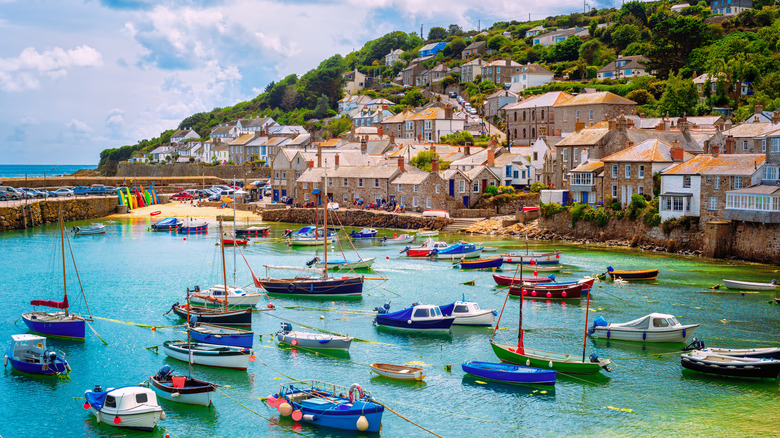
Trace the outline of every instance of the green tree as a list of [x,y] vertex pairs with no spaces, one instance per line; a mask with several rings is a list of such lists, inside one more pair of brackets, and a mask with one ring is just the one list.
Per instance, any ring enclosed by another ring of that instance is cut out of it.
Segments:
[[487,48],[496,51],[500,50],[510,42],[503,36],[499,34],[488,39],[487,44]]
[[426,172],[432,172],[432,161],[435,156],[439,161],[439,169],[444,170],[448,169],[451,162],[445,162],[441,161],[439,154],[433,151],[427,150],[429,151],[423,151],[419,153],[414,157],[410,160],[410,164]]
[[666,82],[666,90],[659,101],[658,108],[662,113],[668,113],[672,116],[679,117],[686,114],[690,115],[694,114],[694,110],[699,100],[695,85],[691,78],[684,78],[679,75],[672,74]]
[[428,34],[428,41],[435,41],[442,40],[446,39],[448,35],[446,30],[442,27],[431,27]]
[[423,105],[426,100],[422,94],[418,89],[414,89],[407,92],[400,102],[401,104],[410,106],[415,107]]
[[578,36],[573,36],[563,41],[552,45],[549,50],[545,59],[548,62],[552,62],[573,61],[579,58],[579,50],[583,42]]
[[466,46],[465,40],[458,36],[453,38],[442,51],[444,56],[454,58],[460,58],[462,52]]
[[455,24],[450,24],[447,30],[447,33],[451,36],[459,36],[463,34],[463,30],[462,29],[459,25]]
[[624,24],[616,27],[611,33],[612,43],[621,52],[632,43],[638,42],[640,39],[640,30],[637,26],[630,24]]
[[315,116],[321,119],[327,116],[328,112],[330,108],[328,97],[326,95],[322,94],[318,100],[315,109]]
[[684,66],[691,51],[708,43],[710,39],[710,29],[699,17],[677,16],[665,11],[661,11],[653,15],[649,21],[649,26],[652,30],[652,37],[650,43],[650,49],[648,53],[649,63],[649,68],[657,71],[659,77],[665,78],[676,72]]

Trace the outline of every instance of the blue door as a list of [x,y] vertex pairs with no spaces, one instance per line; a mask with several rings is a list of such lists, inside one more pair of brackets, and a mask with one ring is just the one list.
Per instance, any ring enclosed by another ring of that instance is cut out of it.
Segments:
[[562,204],[560,205],[567,205],[569,204],[568,195],[568,191],[563,191],[562,194]]
[[281,195],[282,193],[282,197],[288,196],[287,195],[286,189],[283,189]]
[[463,199],[464,206],[468,208],[469,206],[469,198],[468,196],[464,196]]
[[273,195],[273,200],[274,202],[278,202],[279,200],[279,191],[275,189],[274,188]]
[[454,196],[455,181],[454,180],[450,180],[449,183],[449,194],[450,196]]
[[588,193],[590,192],[582,192],[582,203],[587,204],[588,202]]

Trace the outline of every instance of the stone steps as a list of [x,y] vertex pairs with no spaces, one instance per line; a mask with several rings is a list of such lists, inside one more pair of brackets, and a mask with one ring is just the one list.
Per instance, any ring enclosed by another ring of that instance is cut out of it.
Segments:
[[453,222],[445,227],[442,231],[445,232],[458,232],[468,227],[477,222],[484,220],[484,218],[452,218]]

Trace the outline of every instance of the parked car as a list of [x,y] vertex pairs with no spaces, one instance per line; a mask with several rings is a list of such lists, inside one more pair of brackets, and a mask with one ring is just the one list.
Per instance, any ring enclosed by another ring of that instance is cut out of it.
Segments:
[[230,189],[226,190],[221,190],[214,194],[209,197],[209,201],[219,201],[223,198],[232,196],[235,192],[234,190]]
[[53,191],[57,196],[71,197],[74,196],[74,191],[70,189],[64,188],[59,188]]
[[263,196],[272,196],[273,192],[270,186],[268,187],[266,187],[263,192]]
[[18,189],[20,191],[27,197],[31,199],[34,198],[44,198],[45,196],[43,193],[35,189],[27,187],[23,187]]
[[450,91],[449,93],[449,97],[452,98],[456,98],[457,96],[457,95],[454,91]]
[[72,189],[74,195],[78,196],[81,195],[85,196],[90,194],[90,188],[85,186],[77,186]]
[[94,195],[105,195],[113,193],[114,189],[109,189],[109,187],[99,184],[95,184],[90,187],[87,194]]
[[13,187],[3,186],[0,189],[0,201],[13,200],[24,199],[24,194]]
[[175,194],[170,198],[173,200],[190,200],[193,198],[192,195],[186,192],[182,192]]
[[474,108],[472,107],[468,109],[468,112],[473,115],[476,115],[477,114],[477,110]]

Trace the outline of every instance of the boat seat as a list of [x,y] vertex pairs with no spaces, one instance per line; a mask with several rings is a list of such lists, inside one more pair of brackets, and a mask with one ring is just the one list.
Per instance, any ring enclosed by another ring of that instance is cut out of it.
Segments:
[[404,370],[399,370],[398,373],[408,373],[411,371],[407,369],[402,369]]

